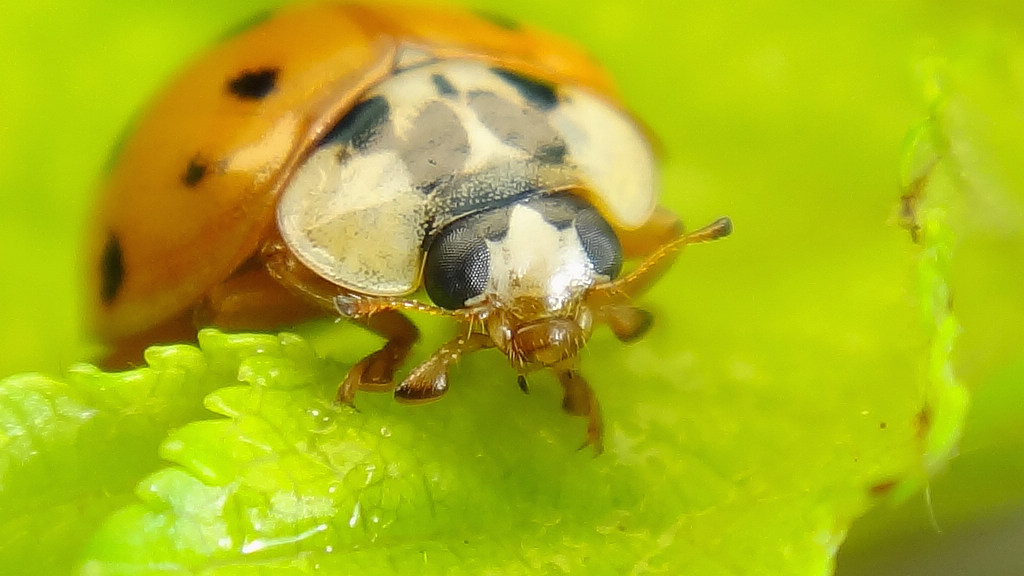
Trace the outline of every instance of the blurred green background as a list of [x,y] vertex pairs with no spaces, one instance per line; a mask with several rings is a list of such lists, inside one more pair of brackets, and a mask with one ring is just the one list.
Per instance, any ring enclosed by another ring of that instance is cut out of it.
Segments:
[[[936,99],[954,102],[939,129],[949,129],[956,185],[967,191],[952,210],[959,240],[952,280],[962,334],[955,352],[957,373],[974,395],[959,455],[929,489],[930,502],[916,494],[898,506],[881,508],[856,523],[839,558],[839,574],[1020,574],[1024,561],[1017,545],[1024,537],[1024,309],[1021,152],[1024,105],[1024,3],[873,1],[835,5],[747,0],[742,2],[482,1],[466,3],[577,38],[610,68],[635,112],[660,136],[665,152],[665,202],[694,225],[728,213],[738,233],[726,243],[691,250],[675,283],[657,289],[651,299],[664,309],[682,297],[703,315],[688,315],[684,338],[715,337],[720,356],[696,361],[721,364],[762,395],[771,375],[812,382],[823,371],[855,367],[803,361],[817,349],[791,349],[780,335],[793,334],[854,357],[907,357],[915,347],[911,337],[902,350],[888,311],[913,303],[913,248],[894,223],[905,134],[935,111]],[[58,2],[7,3],[0,28],[0,263],[4,272],[0,290],[0,377],[30,370],[58,374],[71,363],[89,358],[90,346],[81,331],[79,247],[97,176],[122,128],[177,68],[233,27],[278,2],[212,1],[201,3],[62,0]],[[757,350],[764,358],[737,360],[729,349]],[[893,398],[909,394],[894,383]]]

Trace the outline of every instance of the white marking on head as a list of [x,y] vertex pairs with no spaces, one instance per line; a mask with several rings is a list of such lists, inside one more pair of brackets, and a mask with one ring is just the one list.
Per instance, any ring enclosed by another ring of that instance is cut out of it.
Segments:
[[538,298],[550,312],[561,310],[593,284],[595,276],[593,266],[573,226],[560,230],[527,205],[520,204],[513,207],[510,216],[507,236],[497,242],[487,241],[490,257],[491,272],[485,294],[493,294],[497,300],[508,303],[517,298],[523,297]]

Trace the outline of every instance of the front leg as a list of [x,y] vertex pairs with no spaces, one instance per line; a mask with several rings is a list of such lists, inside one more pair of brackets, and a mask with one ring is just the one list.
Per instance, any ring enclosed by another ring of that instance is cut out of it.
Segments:
[[557,369],[556,374],[564,390],[563,409],[570,414],[587,418],[587,428],[586,439],[580,447],[593,446],[597,455],[603,453],[603,424],[598,401],[591,387],[576,369]]
[[339,403],[351,404],[358,390],[389,391],[394,388],[394,374],[405,360],[419,336],[419,330],[399,309],[424,309],[429,312],[435,308],[407,300],[368,296],[348,291],[318,276],[301,263],[280,239],[266,243],[261,252],[268,275],[290,289],[296,296],[312,305],[334,310],[350,320],[378,334],[387,340],[383,347],[359,361],[349,370],[338,390],[336,398]]
[[416,367],[395,390],[395,398],[402,403],[423,403],[437,400],[447,392],[448,384],[448,366],[456,362],[462,355],[494,346],[493,340],[487,334],[471,333],[466,336],[461,336],[451,340],[442,346],[425,361]]
[[[360,361],[350,370],[338,391],[338,401],[350,404],[357,390],[387,391],[393,389],[394,373],[404,361],[418,337],[418,329],[398,310],[408,310],[455,317],[467,322],[469,317],[462,311],[450,311],[428,304],[406,299],[363,295],[346,291],[336,295],[330,301],[341,315],[374,331],[388,340],[384,347]],[[408,402],[427,401],[441,396],[448,387],[444,368],[464,353],[492,345],[488,337],[486,342],[478,341],[481,334],[472,334],[466,338],[455,339],[444,346],[410,374],[395,392],[397,399]]]

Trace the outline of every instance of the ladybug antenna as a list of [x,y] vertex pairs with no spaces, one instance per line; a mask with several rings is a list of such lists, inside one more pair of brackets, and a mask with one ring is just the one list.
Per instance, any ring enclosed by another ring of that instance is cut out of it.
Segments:
[[707,225],[692,232],[683,234],[660,246],[633,270],[628,274],[613,281],[598,285],[591,289],[587,297],[587,303],[596,308],[623,303],[644,291],[667,270],[683,247],[689,244],[696,244],[709,242],[728,236],[732,231],[732,221],[727,217],[722,217]]

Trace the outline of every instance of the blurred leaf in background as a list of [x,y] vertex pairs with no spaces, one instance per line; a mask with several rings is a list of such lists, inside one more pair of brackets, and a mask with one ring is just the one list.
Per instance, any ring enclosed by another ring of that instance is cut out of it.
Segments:
[[[600,332],[587,350],[584,367],[602,400],[608,431],[607,452],[597,459],[576,451],[582,424],[559,413],[557,384],[539,377],[530,396],[520,394],[501,355],[482,354],[457,368],[446,401],[414,409],[395,405],[387,396],[360,395],[358,413],[331,405],[334,382],[376,342],[355,328],[322,323],[282,336],[204,334],[201,346],[151,349],[148,369],[112,376],[73,362],[89,358],[77,289],[83,275],[77,252],[96,179],[120,131],[177,68],[273,2],[78,2],[12,4],[0,24],[0,131],[0,261],[3,265],[0,376],[38,370],[54,376],[17,375],[0,382],[0,532],[0,562],[20,573],[63,574],[77,566],[92,574],[306,572],[423,573],[826,574],[851,522],[879,502],[905,502],[856,524],[839,573],[901,573],[924,545],[956,548],[932,530],[920,490],[928,473],[938,471],[959,433],[964,384],[975,393],[960,455],[929,489],[935,517],[946,531],[984,521],[1012,527],[1024,503],[1021,301],[1021,120],[1024,56],[1017,35],[1024,18],[1018,3],[946,3],[941,11],[917,2],[873,2],[836,6],[801,3],[581,2],[472,2],[478,8],[574,37],[607,63],[639,117],[659,135],[664,149],[664,202],[693,225],[728,213],[737,231],[727,242],[691,249],[647,298],[658,323],[647,339],[627,349]],[[921,216],[934,233],[919,247],[896,224],[905,134],[920,126],[939,153]],[[444,324],[423,321],[427,338],[414,354],[421,357],[446,336]],[[985,550],[1011,568],[1022,566],[1015,550]],[[979,567],[970,545],[958,550]]]
[[1020,19],[1004,21],[977,14],[956,30],[922,39],[922,54],[914,71],[930,111],[926,120],[912,130],[908,143],[911,171],[929,166],[923,201],[941,207],[955,234],[955,258],[951,261],[952,295],[963,331],[955,350],[956,372],[975,392],[960,449],[949,471],[931,484],[927,499],[913,499],[897,509],[881,508],[860,523],[840,558],[841,575],[878,574],[878,566],[888,566],[891,574],[968,574],[1013,575],[1024,572],[1024,555],[1018,549],[1024,534],[1024,327],[1024,278],[1019,272],[1024,255],[1024,165],[1020,161],[1024,130],[1024,46],[1018,34]]

